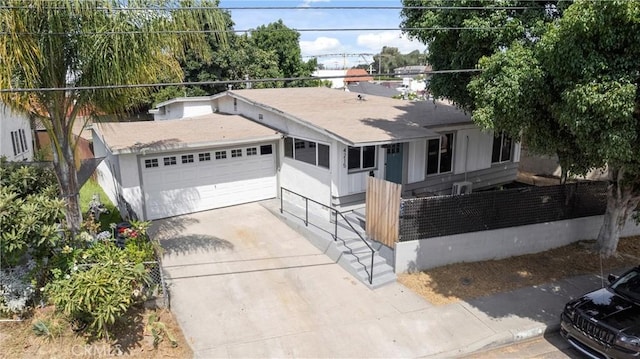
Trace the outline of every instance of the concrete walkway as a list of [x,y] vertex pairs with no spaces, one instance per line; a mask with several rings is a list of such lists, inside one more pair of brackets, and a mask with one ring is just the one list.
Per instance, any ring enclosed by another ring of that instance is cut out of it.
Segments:
[[151,233],[160,240],[165,252],[163,262],[168,278],[171,297],[171,306],[197,358],[253,358],[276,357],[371,358],[456,357],[478,350],[529,338],[557,328],[559,314],[568,299],[600,286],[599,278],[586,276],[537,287],[527,288],[486,298],[443,306],[434,306],[396,282],[373,291],[360,283],[259,203],[252,203],[154,222]]

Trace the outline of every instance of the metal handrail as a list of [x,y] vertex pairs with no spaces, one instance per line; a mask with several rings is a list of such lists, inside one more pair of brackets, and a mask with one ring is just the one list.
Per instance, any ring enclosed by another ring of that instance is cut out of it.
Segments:
[[[305,200],[305,214],[304,223],[308,228],[309,222],[309,201],[329,210],[335,215],[335,223],[333,237],[336,242],[338,239],[338,214],[346,222],[354,233],[356,233],[363,243],[368,247],[371,252],[371,265],[368,278],[371,285],[373,281],[373,275],[375,251],[362,236],[345,217],[343,212],[341,212],[336,209],[309,198],[294,191],[281,187],[280,190],[280,213],[284,213],[284,191],[285,191],[298,196]],[[297,217],[294,213],[286,211],[296,217]],[[314,225],[315,227],[322,228]],[[365,270],[366,272],[366,265]]]

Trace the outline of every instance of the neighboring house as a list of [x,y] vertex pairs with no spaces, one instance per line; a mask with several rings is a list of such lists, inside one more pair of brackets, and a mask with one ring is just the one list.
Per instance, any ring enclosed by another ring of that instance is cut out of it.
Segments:
[[516,178],[520,145],[505,136],[482,132],[467,115],[445,102],[419,101],[412,102],[368,95],[363,99],[352,93],[324,88],[269,89],[235,90],[208,97],[178,98],[161,103],[152,111],[157,121],[133,123],[100,123],[94,125],[94,146],[96,157],[107,157],[98,168],[98,179],[111,198],[123,207],[129,206],[138,218],[149,220],[280,196],[281,187],[326,205],[343,209],[364,204],[367,177],[373,176],[402,184],[405,197],[427,193],[450,194],[454,185],[461,181],[472,183],[474,190],[510,182]]
[[[90,129],[91,127],[92,121],[85,117],[80,117],[76,119],[72,128],[72,132],[77,140],[77,145],[75,154],[76,164],[78,167],[83,160],[91,159],[94,157],[92,147],[92,133]],[[41,121],[37,120],[35,122],[35,137],[37,146],[43,155],[43,159],[51,161],[52,160],[51,147],[51,141],[49,135]]]
[[432,67],[429,65],[416,65],[414,66],[407,66],[396,68],[394,69],[394,73],[396,77],[405,78],[415,78],[421,75],[428,79],[431,76],[426,72],[432,71]]
[[397,96],[403,94],[394,88],[389,87],[374,83],[368,82],[363,82],[359,83],[350,83],[346,89],[351,92],[358,93],[365,95],[369,95],[387,97],[392,97]]
[[0,102],[0,156],[4,156],[8,161],[32,161],[34,153],[32,132],[28,115],[11,110],[11,109]]
[[332,85],[331,88],[344,88],[345,86],[344,77],[346,76],[347,70],[317,70],[312,73],[312,77],[319,77],[326,81],[330,81]]
[[348,70],[347,71],[344,80],[344,82],[347,86],[354,83],[361,83],[373,81],[373,78],[366,70],[357,68],[353,68]]

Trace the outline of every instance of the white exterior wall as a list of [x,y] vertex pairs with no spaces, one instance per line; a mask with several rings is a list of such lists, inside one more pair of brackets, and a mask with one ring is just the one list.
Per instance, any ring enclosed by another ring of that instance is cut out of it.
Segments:
[[163,106],[164,114],[154,114],[154,120],[166,120],[179,119],[184,117],[184,103],[180,102],[176,102]]
[[118,195],[120,192],[120,174],[118,161],[118,157],[113,155],[106,147],[100,137],[93,131],[93,141],[94,153],[96,158],[105,157],[103,161],[99,165],[96,170],[96,174],[98,183],[102,188],[112,203],[118,204]]
[[[455,263],[480,261],[505,258],[520,255],[540,252],[569,244],[576,241],[596,238],[603,221],[603,215],[582,218],[485,231],[468,233],[396,243],[395,256],[395,273],[402,273],[428,269]],[[622,231],[621,236],[640,235],[640,227],[631,219]]]
[[[489,168],[491,167],[491,158],[493,142],[493,133],[484,133],[478,128],[460,130],[456,133],[455,140],[456,147],[454,151],[454,173],[459,174]],[[468,139],[468,148],[467,145],[467,137]]]
[[214,112],[211,101],[198,101],[196,102],[185,102],[183,109],[183,117],[191,117],[205,115],[210,114]]
[[137,157],[135,154],[113,155],[106,147],[100,137],[94,131],[93,140],[95,157],[106,157],[98,167],[96,171],[98,182],[112,202],[118,206],[120,211],[123,215],[128,212],[119,199],[122,198],[129,204],[139,219],[144,219],[143,207],[139,176],[139,171],[137,163]]
[[123,154],[118,156],[120,168],[120,178],[121,192],[122,196],[136,213],[138,218],[147,220],[145,215],[144,217],[143,207],[144,209],[142,191],[140,185],[140,179],[137,154]]
[[[344,196],[352,194],[362,193],[366,191],[367,179],[370,175],[371,170],[353,172],[349,173],[347,161],[348,161],[348,145],[336,142],[337,155],[338,159],[338,165],[336,169],[337,173],[336,179],[337,179],[335,191],[332,195],[335,196]],[[377,165],[373,172],[374,176],[377,178],[384,178],[384,165],[386,150],[380,146],[377,146],[377,156],[376,161]]]
[[[14,111],[0,102],[0,156],[4,156],[8,161],[32,161],[34,152],[33,145],[33,137],[28,116]],[[12,132],[16,131],[20,132],[21,129],[24,134],[24,140],[26,140],[26,151],[22,152],[22,148],[20,148],[16,156],[14,153],[12,138]]]
[[345,70],[317,70],[313,72],[312,76],[317,77],[326,77],[341,76],[343,77],[326,79],[332,83],[332,88],[344,88],[345,86],[344,81],[344,77],[347,71]]

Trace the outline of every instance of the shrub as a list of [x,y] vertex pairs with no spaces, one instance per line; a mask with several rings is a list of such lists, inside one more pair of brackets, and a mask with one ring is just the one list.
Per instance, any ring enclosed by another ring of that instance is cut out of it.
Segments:
[[46,292],[57,309],[62,312],[73,320],[88,321],[90,330],[99,337],[109,337],[109,332],[116,320],[126,313],[133,304],[144,299],[142,295],[142,290],[149,282],[149,277],[142,264],[135,264],[128,262],[125,252],[109,242],[97,242],[94,246],[84,251],[81,256],[83,261],[94,264],[81,264],[74,268],[71,273],[46,285]]
[[28,311],[30,303],[34,297],[35,291],[29,279],[29,273],[35,265],[34,262],[29,262],[28,264],[8,269],[0,270],[0,313],[7,315],[22,315]]

